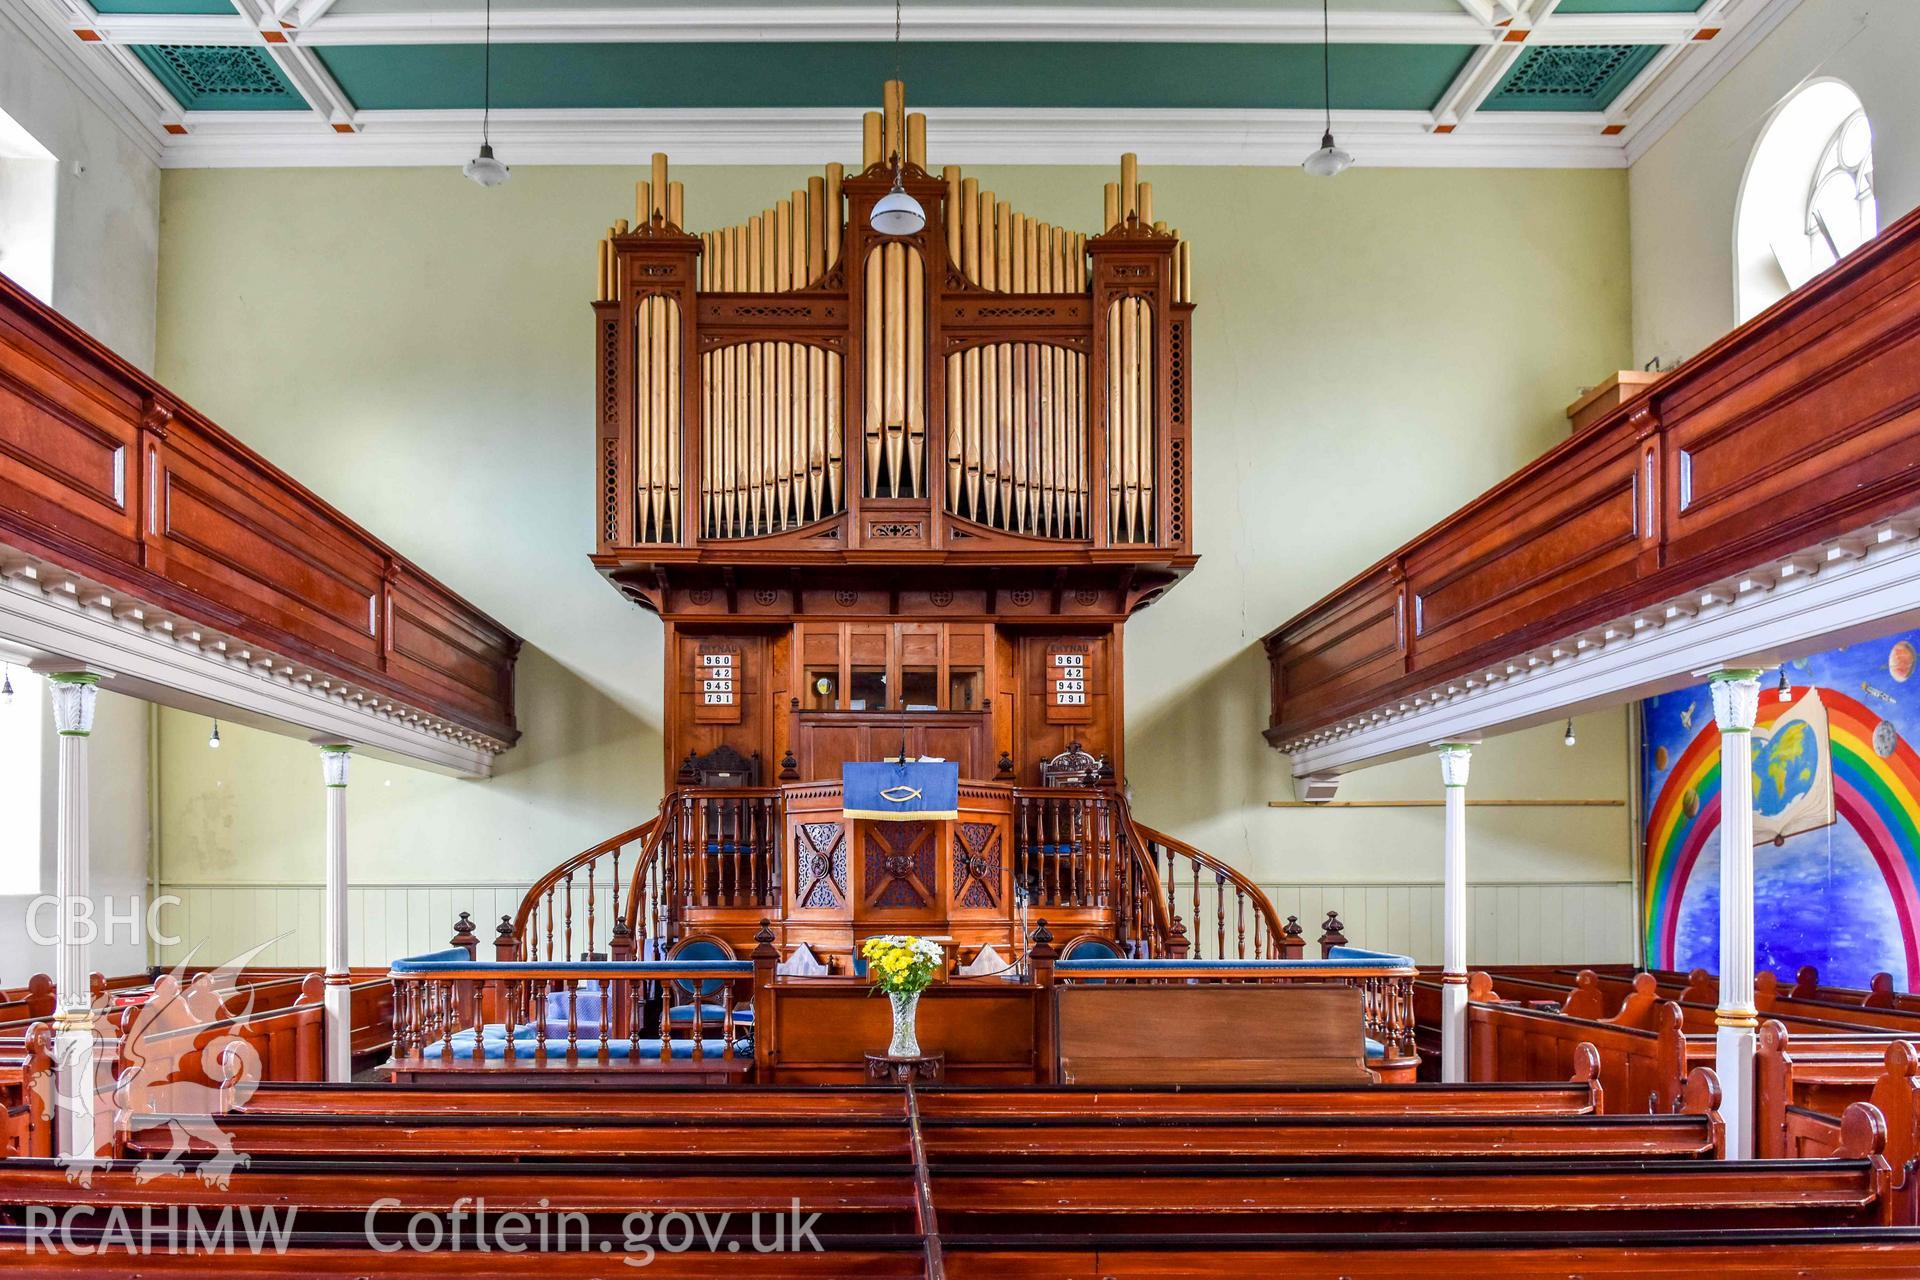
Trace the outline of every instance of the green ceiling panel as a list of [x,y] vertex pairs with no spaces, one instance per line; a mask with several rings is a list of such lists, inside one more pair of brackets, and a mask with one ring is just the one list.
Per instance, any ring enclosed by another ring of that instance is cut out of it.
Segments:
[[1658,51],[1657,46],[1615,45],[1539,45],[1525,51],[1481,108],[1490,111],[1556,111],[1571,112],[1604,110]]
[[197,45],[132,45],[133,52],[153,72],[184,111],[253,110],[306,110],[307,104],[281,74],[271,55],[258,46]]
[[96,0],[92,7],[96,12],[104,14],[176,14],[237,16],[231,0]]
[[[1321,49],[1314,45],[1007,42],[958,42],[907,46],[900,68],[914,107],[1296,109],[1321,105]],[[551,43],[503,45],[493,49],[493,106],[505,108],[784,108],[878,106],[881,83],[893,74],[896,56],[890,44],[866,42],[767,43]],[[457,109],[481,106],[483,51],[480,45],[339,46],[311,46],[359,109]],[[1335,108],[1425,110],[1436,104],[1475,50],[1471,45],[1336,45],[1331,66]]]

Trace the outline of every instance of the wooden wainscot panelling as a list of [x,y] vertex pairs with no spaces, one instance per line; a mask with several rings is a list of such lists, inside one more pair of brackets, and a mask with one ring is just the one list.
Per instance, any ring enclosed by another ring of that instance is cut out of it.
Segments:
[[417,710],[445,718],[509,743],[516,738],[511,694],[518,639],[395,554],[391,549],[12,282],[0,275],[0,541],[129,596]]
[[1412,623],[1410,668],[1415,674],[1498,638],[1503,644],[1542,628],[1553,629],[1567,606],[1630,584],[1636,575],[1640,533],[1640,450],[1624,418],[1578,438],[1578,448],[1554,456],[1553,483],[1545,486],[1527,472],[1481,500],[1466,518],[1451,521],[1407,551],[1404,560]]
[[501,706],[513,706],[513,664],[520,643],[516,637],[413,567],[400,561],[387,577],[386,661],[388,674],[415,688],[430,689],[448,705],[466,707],[472,716],[484,716]]
[[1376,567],[1265,639],[1272,671],[1273,722],[1289,731],[1299,722],[1403,675],[1406,669],[1405,582],[1396,564]]
[[[1845,260],[1267,636],[1272,696],[1270,740],[1277,743],[1651,606],[1920,506],[1920,211],[1914,211]],[[1395,644],[1389,595],[1404,573],[1407,601],[1403,649]]]
[[298,635],[321,648],[371,665],[379,660],[379,592],[386,561],[381,549],[358,538],[352,527],[300,493],[279,488],[194,423],[176,420],[167,440],[158,477],[159,531],[166,548],[165,576],[194,593],[285,634]]
[[117,560],[136,557],[135,453],[144,397],[108,364],[66,341],[62,327],[46,323],[48,313],[11,282],[0,276],[0,520],[9,531],[26,534],[50,550],[75,543]]
[[1660,399],[1668,439],[1666,502],[1669,559],[1738,568],[1769,554],[1787,553],[1854,529],[1913,503],[1920,478],[1920,225],[1910,216],[1872,248],[1849,260],[1697,359],[1709,369],[1681,379]]

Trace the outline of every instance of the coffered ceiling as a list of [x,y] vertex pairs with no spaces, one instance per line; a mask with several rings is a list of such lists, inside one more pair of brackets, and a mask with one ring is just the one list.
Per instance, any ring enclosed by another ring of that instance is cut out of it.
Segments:
[[[1039,4],[1016,1],[904,4],[902,48],[892,47],[894,7],[883,0],[765,4],[501,0],[492,12],[492,142],[510,164],[630,162],[659,149],[686,163],[844,159],[851,118],[878,103],[880,82],[898,69],[944,163],[1109,161],[1117,150],[1136,150],[1147,163],[1293,163],[1317,145],[1323,125],[1321,15],[1317,0]],[[478,142],[485,64],[485,10],[470,0],[0,0],[18,22],[118,111],[164,166],[457,164]],[[1619,166],[1628,163],[1789,11],[1798,0],[1346,0],[1333,6],[1330,72],[1334,130],[1362,164]]]

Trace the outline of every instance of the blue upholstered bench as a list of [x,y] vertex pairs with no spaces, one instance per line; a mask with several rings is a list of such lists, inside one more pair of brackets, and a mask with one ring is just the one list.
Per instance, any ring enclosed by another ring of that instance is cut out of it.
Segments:
[[[490,1023],[480,1040],[480,1059],[490,1061],[504,1059],[507,1039],[505,1026]],[[536,1054],[540,1037],[532,1024],[516,1027],[512,1040],[516,1059],[530,1059]],[[472,1060],[475,1056],[475,1039],[471,1028],[455,1034],[451,1040],[454,1060]],[[607,1056],[614,1060],[626,1060],[632,1056],[635,1042],[624,1037],[607,1041]],[[581,1059],[600,1056],[600,1038],[581,1034],[577,1041],[577,1054]],[[638,1061],[657,1060],[661,1055],[661,1042],[656,1038],[644,1038],[639,1041]],[[549,1057],[565,1057],[568,1047],[563,1026],[561,1036],[547,1035],[544,1046]],[[692,1059],[694,1042],[686,1038],[675,1038],[670,1042],[673,1060]],[[718,1037],[702,1040],[702,1057],[717,1058],[725,1055],[726,1042]],[[751,1040],[741,1039],[735,1042],[733,1051],[737,1057],[750,1057],[754,1051]],[[437,1041],[425,1050],[425,1056],[431,1061],[439,1046]]]

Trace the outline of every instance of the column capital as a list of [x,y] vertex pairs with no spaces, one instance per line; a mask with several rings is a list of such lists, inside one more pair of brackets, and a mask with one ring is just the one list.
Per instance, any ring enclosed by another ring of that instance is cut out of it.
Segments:
[[320,749],[324,783],[328,789],[345,789],[348,784],[349,767],[352,755],[352,745],[335,740],[316,738],[311,741]]
[[1441,766],[1443,786],[1447,788],[1465,788],[1468,782],[1473,743],[1463,742],[1435,743],[1435,750]]
[[1707,672],[1715,722],[1721,733],[1751,733],[1757,717],[1761,688],[1761,670],[1741,668],[1729,668]]
[[92,732],[100,674],[88,671],[58,671],[45,674],[54,713],[56,732],[63,737],[88,737]]

